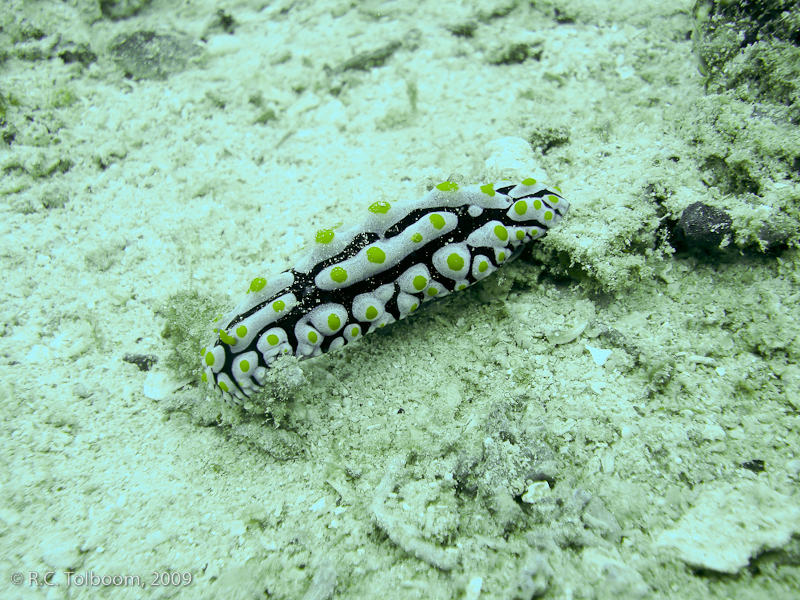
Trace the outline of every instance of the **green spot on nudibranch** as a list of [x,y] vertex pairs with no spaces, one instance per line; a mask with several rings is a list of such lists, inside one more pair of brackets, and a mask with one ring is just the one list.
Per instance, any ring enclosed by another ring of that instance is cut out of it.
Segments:
[[274,302],[273,302],[272,306],[275,312],[280,312],[285,309],[285,304],[282,300],[278,300]]
[[209,382],[208,381],[208,378],[206,372],[203,372],[201,375],[201,380],[205,383]]
[[356,326],[351,329],[351,336],[354,337],[358,336],[359,334],[359,328]]
[[550,211],[546,211],[544,215],[544,219],[547,221],[552,220],[553,216],[554,216],[552,212]]
[[378,316],[378,312],[376,308],[373,306],[369,306],[366,310],[365,312],[366,318],[370,320],[374,319]]
[[274,334],[271,334],[267,336],[267,341],[270,345],[274,346],[278,344],[279,340],[278,336]]
[[445,225],[445,219],[441,215],[437,214],[433,214],[429,216],[431,222],[436,229],[442,229]]
[[224,343],[228,345],[234,345],[237,341],[225,331],[224,330],[220,330],[219,334],[220,340]]
[[419,275],[413,278],[413,285],[416,290],[421,290],[425,288],[427,284],[427,279],[423,276]]
[[454,182],[449,181],[445,181],[437,185],[436,188],[442,191],[454,191],[458,190],[458,185]]
[[208,352],[205,356],[205,363],[209,366],[213,366],[215,362],[215,357],[212,352]]
[[488,262],[484,260],[479,263],[478,270],[481,273],[485,272],[488,268]]
[[367,249],[366,254],[368,261],[372,263],[381,264],[385,261],[386,256],[384,251],[377,247],[371,247]]
[[486,194],[490,196],[494,196],[495,195],[495,191],[492,183],[490,183],[480,187],[481,191]]
[[249,289],[250,292],[257,292],[261,290],[266,286],[267,282],[266,278],[255,278],[251,283]]
[[537,210],[541,209],[543,205],[543,204],[540,199],[536,199],[533,204],[534,208]]
[[229,391],[228,387],[225,382],[220,381],[218,384],[221,389],[225,392],[227,392]]
[[514,208],[515,212],[519,215],[524,215],[527,211],[528,207],[526,202],[522,200],[519,200],[514,204]]
[[500,252],[498,255],[498,262],[503,262],[505,259],[505,254],[504,252]]
[[388,202],[382,201],[377,201],[369,206],[368,210],[376,214],[386,214],[392,206]]
[[341,321],[338,315],[333,313],[329,315],[327,320],[329,328],[334,331],[338,331],[341,326]]
[[412,305],[409,310],[412,311],[416,310],[418,307],[418,305],[416,303]]
[[536,180],[532,178],[526,178],[521,182],[522,184],[527,186],[531,186],[536,184]]
[[308,338],[311,343],[316,343],[318,339],[317,333],[314,331],[309,331],[308,334]]
[[517,239],[522,241],[525,236],[525,234],[523,230],[517,230],[516,235]]
[[553,195],[549,195],[547,198],[549,202],[556,204],[559,202],[559,198]]
[[464,259],[459,255],[453,252],[447,259],[447,263],[449,268],[454,271],[459,271],[463,269],[464,263]]
[[327,244],[331,242],[334,238],[334,231],[330,229],[322,229],[317,231],[316,238],[316,242],[322,244]]
[[331,271],[330,275],[332,280],[337,283],[344,283],[347,278],[347,273],[345,269],[341,267],[334,267]]
[[411,240],[415,243],[418,243],[422,241],[423,237],[419,232],[415,233],[411,236]]
[[241,360],[239,364],[239,366],[242,372],[248,372],[250,367],[249,362],[246,360]]
[[438,294],[438,290],[436,288],[432,287],[431,286],[428,290],[428,294],[431,296],[435,296]]
[[242,325],[240,325],[240,326],[236,328],[236,335],[240,338],[242,338],[246,336],[248,331],[246,326]]
[[497,225],[494,229],[494,233],[500,240],[505,242],[508,238],[508,232],[506,228],[501,225]]
[[463,291],[468,286],[465,284],[461,284],[458,286],[458,290],[460,291]]

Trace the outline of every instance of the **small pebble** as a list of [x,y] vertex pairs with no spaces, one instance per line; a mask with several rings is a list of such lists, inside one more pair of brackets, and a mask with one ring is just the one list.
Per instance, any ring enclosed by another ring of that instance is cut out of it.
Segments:
[[483,581],[481,577],[475,577],[467,584],[465,591],[465,600],[477,600],[480,595]]

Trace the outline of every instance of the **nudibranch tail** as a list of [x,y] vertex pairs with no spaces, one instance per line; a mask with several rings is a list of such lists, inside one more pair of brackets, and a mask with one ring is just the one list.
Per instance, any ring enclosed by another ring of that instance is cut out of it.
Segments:
[[364,224],[342,231],[330,229],[318,231],[313,248],[292,268],[271,279],[255,278],[244,297],[232,312],[216,320],[214,341],[203,349],[204,371],[202,377],[211,389],[221,392],[227,402],[241,403],[264,386],[268,367],[281,355],[293,355],[303,360],[355,341],[379,328],[408,316],[426,303],[464,289],[492,274],[496,269],[516,256],[526,244],[542,237],[566,215],[569,205],[558,188],[548,188],[531,178],[518,183],[507,182],[461,187],[452,182],[442,182],[419,200],[408,203],[376,201],[369,206]]

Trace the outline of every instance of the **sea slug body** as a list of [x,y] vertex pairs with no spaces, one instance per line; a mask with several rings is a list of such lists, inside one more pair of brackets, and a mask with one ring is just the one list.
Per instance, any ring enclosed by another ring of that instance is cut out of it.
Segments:
[[359,339],[364,335],[405,317],[428,302],[462,290],[490,275],[500,266],[516,257],[528,242],[541,238],[564,217],[569,207],[558,188],[550,189],[530,178],[518,183],[509,182],[461,187],[450,181],[439,184],[421,199],[408,203],[373,202],[363,224],[343,231],[319,230],[313,249],[292,268],[271,279],[255,278],[235,310],[217,319],[212,343],[203,349],[203,380],[211,389],[221,393],[226,402],[241,403],[264,386],[268,367],[281,355],[292,355],[305,360]]

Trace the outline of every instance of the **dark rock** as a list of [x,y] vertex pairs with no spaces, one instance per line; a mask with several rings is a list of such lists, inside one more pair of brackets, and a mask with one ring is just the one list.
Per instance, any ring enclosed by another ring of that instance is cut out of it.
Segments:
[[97,60],[97,55],[93,52],[88,44],[84,43],[73,43],[69,42],[65,44],[59,44],[57,51],[58,56],[67,64],[78,62],[86,66]]
[[751,471],[755,473],[762,473],[765,469],[765,462],[760,459],[753,459],[744,462],[741,466],[746,469]]
[[522,43],[514,43],[490,53],[487,57],[487,63],[495,65],[503,65],[520,64],[524,62],[529,58],[533,58],[539,61],[543,52],[542,48],[533,49],[530,45]]
[[220,27],[224,32],[229,34],[233,34],[238,24],[232,16],[221,9],[219,9],[216,14],[216,21],[214,25]]
[[346,61],[338,67],[337,71],[357,70],[368,71],[373,68],[383,66],[386,62],[396,51],[402,47],[402,43],[398,41],[393,41],[379,48],[358,54]]
[[102,14],[107,17],[115,20],[122,19],[132,16],[138,13],[141,9],[150,4],[152,0],[100,0],[99,4]]
[[469,38],[473,37],[478,27],[477,23],[469,21],[464,23],[458,24],[448,27],[448,29],[455,37]]
[[732,218],[726,213],[714,207],[706,205],[701,202],[695,202],[684,209],[676,228],[677,237],[690,249],[713,249],[718,248],[727,235],[731,233]]
[[777,223],[767,223],[761,228],[758,234],[758,238],[763,248],[773,250],[777,248],[785,247],[789,242],[792,236],[797,236],[796,227],[792,227],[791,223],[786,218]]
[[140,371],[144,372],[149,371],[153,364],[158,363],[158,357],[154,355],[134,354],[127,354],[123,357],[123,361],[133,364],[136,364]]

